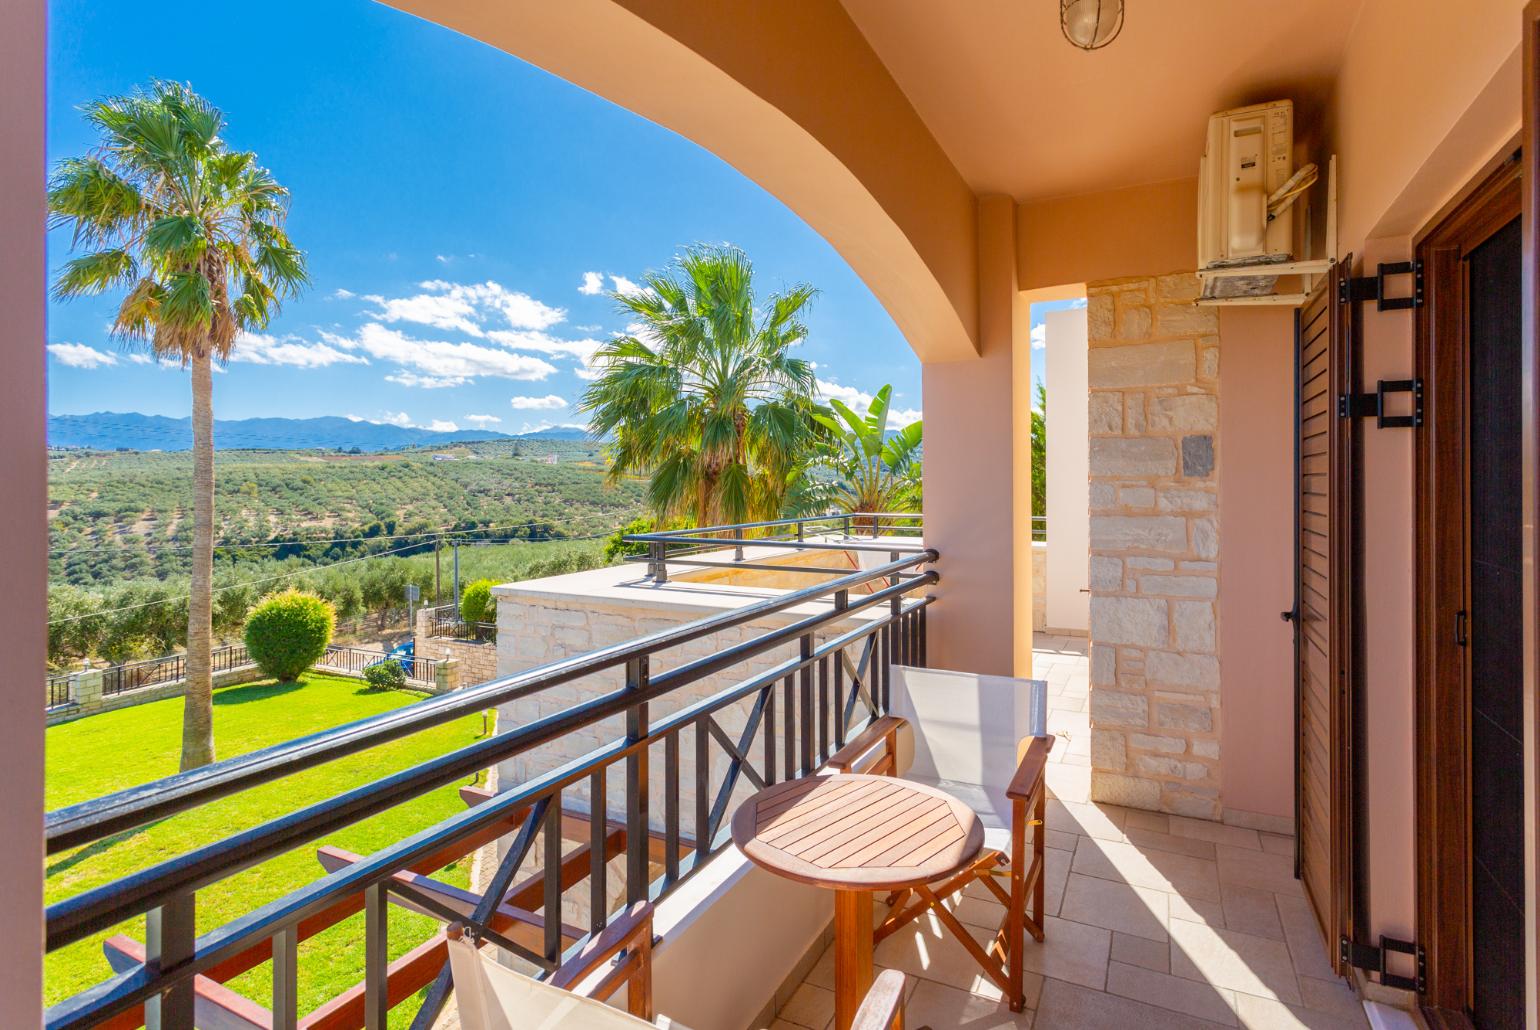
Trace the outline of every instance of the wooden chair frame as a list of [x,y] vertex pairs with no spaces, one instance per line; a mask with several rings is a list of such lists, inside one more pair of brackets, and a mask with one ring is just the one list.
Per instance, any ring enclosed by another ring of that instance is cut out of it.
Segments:
[[[1025,1002],[1022,948],[1025,932],[1041,943],[1044,938],[1045,879],[1046,761],[1055,741],[1052,736],[1025,738],[1019,749],[1019,764],[1006,793],[1011,803],[1010,854],[986,847],[970,864],[940,883],[897,891],[889,896],[889,912],[873,933],[878,943],[929,911],[964,947],[1005,995],[1012,1011],[1022,1011]],[[1005,907],[1005,919],[987,948],[979,944],[945,904],[976,879]],[[1027,830],[1033,830],[1029,863]],[[1001,878],[1008,882],[1008,888],[1000,885]]]

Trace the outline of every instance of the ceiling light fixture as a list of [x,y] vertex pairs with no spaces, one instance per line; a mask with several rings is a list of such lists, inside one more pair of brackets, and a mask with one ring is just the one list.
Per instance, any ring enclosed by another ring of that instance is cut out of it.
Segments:
[[1077,48],[1088,51],[1102,48],[1111,43],[1120,33],[1124,22],[1124,0],[1060,0],[1061,29],[1066,39]]

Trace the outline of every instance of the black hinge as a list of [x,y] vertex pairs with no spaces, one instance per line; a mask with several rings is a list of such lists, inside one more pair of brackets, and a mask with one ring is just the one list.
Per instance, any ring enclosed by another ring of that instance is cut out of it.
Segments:
[[[1341,280],[1339,286],[1339,300],[1344,303],[1374,300],[1378,311],[1385,311],[1411,309],[1422,306],[1424,296],[1422,263],[1418,260],[1392,263],[1378,263],[1375,276],[1349,277]],[[1413,277],[1411,295],[1400,297],[1387,297],[1386,278],[1398,275],[1409,275]]]
[[[1422,379],[1379,380],[1375,392],[1358,394],[1341,394],[1338,399],[1338,417],[1343,418],[1356,418],[1375,417],[1377,428],[1418,428],[1424,423],[1424,389]],[[1392,393],[1412,393],[1412,410],[1408,415],[1387,415],[1386,395]]]
[[[1340,961],[1353,967],[1378,972],[1380,983],[1385,986],[1424,993],[1426,985],[1426,961],[1424,948],[1416,943],[1383,936],[1379,938],[1379,946],[1353,943],[1346,935],[1339,938],[1339,949]],[[1416,973],[1414,977],[1408,977],[1390,972],[1388,968],[1388,956],[1392,953],[1411,955],[1415,960]]]

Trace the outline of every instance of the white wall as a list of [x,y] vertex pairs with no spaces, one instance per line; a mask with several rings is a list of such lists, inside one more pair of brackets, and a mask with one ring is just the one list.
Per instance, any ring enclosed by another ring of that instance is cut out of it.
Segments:
[[1049,630],[1088,631],[1089,621],[1088,567],[1089,541],[1088,334],[1085,308],[1050,312],[1046,315],[1047,461],[1047,505],[1048,531],[1046,597],[1046,625]]

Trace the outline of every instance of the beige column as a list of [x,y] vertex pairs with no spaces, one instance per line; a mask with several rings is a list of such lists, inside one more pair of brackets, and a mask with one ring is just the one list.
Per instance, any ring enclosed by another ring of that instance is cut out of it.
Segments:
[[441,661],[435,668],[435,689],[438,694],[445,694],[458,690],[461,685],[461,662],[456,658],[451,657]]
[[5,601],[5,618],[0,619],[0,649],[17,673],[4,681],[6,718],[0,727],[0,826],[7,828],[0,838],[0,924],[8,928],[0,938],[0,992],[7,1026],[38,1026],[42,1017],[42,844],[44,708],[36,680],[46,660],[46,447],[44,187],[45,176],[44,121],[46,0],[8,0],[0,6],[0,107],[0,184],[0,309],[6,313],[6,330],[0,337],[6,374],[0,381],[0,480],[6,487],[0,505],[0,595]]
[[1030,663],[1031,608],[1030,491],[1019,497],[1015,456],[1028,456],[1029,417],[1021,426],[1016,409],[1013,358],[1018,338],[1027,346],[1024,311],[1016,287],[1015,204],[1008,196],[983,197],[978,204],[979,358],[950,362],[926,362],[923,371],[925,423],[925,538],[941,552],[939,596],[930,621],[929,656],[931,666],[1005,675],[1017,670],[1022,649]]

